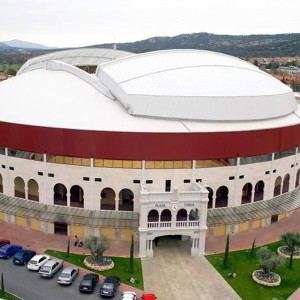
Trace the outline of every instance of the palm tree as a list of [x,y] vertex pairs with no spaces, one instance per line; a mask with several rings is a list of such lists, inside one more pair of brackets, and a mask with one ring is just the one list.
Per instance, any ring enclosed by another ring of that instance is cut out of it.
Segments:
[[300,245],[300,234],[298,233],[287,232],[281,236],[282,240],[283,241],[285,242],[287,246],[287,250],[290,255],[290,257],[289,268],[292,269],[293,256],[297,245]]

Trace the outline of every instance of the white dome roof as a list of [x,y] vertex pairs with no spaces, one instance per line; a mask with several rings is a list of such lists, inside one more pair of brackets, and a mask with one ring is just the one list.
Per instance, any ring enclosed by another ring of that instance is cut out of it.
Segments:
[[100,66],[95,76],[62,62],[50,61],[37,65],[35,69],[0,83],[1,104],[0,121],[14,123],[39,126],[87,130],[131,132],[206,132],[241,131],[283,127],[300,124],[300,111],[290,89],[277,80],[248,63],[230,56],[204,51],[175,50],[149,53],[121,59]]
[[110,91],[133,115],[188,120],[254,120],[278,117],[292,113],[296,108],[296,103],[291,89],[276,79],[249,63],[240,59],[223,54],[206,51],[194,50],[169,50],[142,54],[116,60],[99,66],[96,74],[100,80]]

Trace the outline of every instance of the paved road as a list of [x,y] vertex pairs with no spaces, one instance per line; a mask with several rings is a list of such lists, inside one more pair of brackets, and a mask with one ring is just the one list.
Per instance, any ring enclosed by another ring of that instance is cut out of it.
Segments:
[[[217,299],[228,300],[240,300],[240,298],[235,292],[221,276],[204,257],[192,257],[189,252],[190,250],[190,245],[189,241],[182,241],[168,237],[160,238],[157,247],[154,246],[154,257],[151,259],[142,259],[145,289],[155,291],[159,300],[213,300]],[[157,273],[159,269],[159,281],[157,278]]]
[[[36,272],[29,271],[26,266],[17,266],[12,263],[12,258],[8,259],[0,259],[0,273],[4,272],[5,286],[6,290],[17,295],[25,300],[61,300],[70,300],[85,299],[89,300],[96,299],[100,300],[99,292],[100,286],[99,283],[93,294],[83,294],[79,293],[78,288],[80,282],[83,277],[79,275],[71,286],[59,286],[56,281],[60,272],[58,272],[53,279],[43,278]],[[116,297],[111,299],[119,300],[122,298],[119,292]]]

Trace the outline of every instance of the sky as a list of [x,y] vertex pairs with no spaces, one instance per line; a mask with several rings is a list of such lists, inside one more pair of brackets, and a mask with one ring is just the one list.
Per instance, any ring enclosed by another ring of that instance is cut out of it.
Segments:
[[206,32],[218,34],[268,34],[300,32],[300,0],[202,0],[54,0],[0,0],[0,41],[5,41],[13,39],[18,39],[42,44],[54,47],[72,47],[106,43],[131,42],[156,36],[173,36],[183,33]]

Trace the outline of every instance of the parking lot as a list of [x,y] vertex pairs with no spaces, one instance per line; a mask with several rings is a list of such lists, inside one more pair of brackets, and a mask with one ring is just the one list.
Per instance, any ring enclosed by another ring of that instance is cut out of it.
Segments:
[[[37,272],[29,271],[26,266],[17,266],[12,263],[12,258],[8,259],[0,259],[0,273],[4,272],[4,281],[6,290],[17,295],[25,300],[36,300],[41,299],[45,300],[49,299],[53,300],[66,299],[70,300],[81,299],[100,299],[99,292],[100,284],[98,284],[93,294],[82,294],[78,291],[78,287],[82,278],[83,277],[79,274],[71,286],[60,286],[56,281],[60,272],[60,271],[51,279],[41,277]],[[122,299],[120,291],[117,296],[109,299]]]

